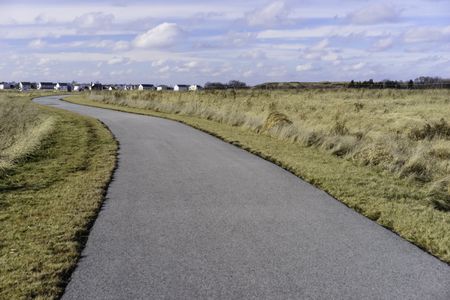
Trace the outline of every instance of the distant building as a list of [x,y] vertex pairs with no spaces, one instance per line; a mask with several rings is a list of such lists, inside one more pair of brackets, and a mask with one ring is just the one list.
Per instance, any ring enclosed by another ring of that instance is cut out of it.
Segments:
[[73,91],[77,91],[80,92],[86,90],[90,89],[89,88],[90,84],[83,83],[85,84],[74,84],[73,87]]
[[39,82],[37,85],[37,89],[40,90],[54,90],[55,86],[55,83],[51,82]]
[[16,84],[13,82],[0,82],[0,90],[11,89],[12,89],[16,88]]
[[6,89],[16,89],[18,85],[14,82],[1,82],[0,84],[0,88],[1,90]]
[[129,87],[125,84],[116,84],[115,87],[116,90],[127,90],[128,88]]
[[189,89],[189,85],[179,84],[177,85],[175,85],[173,89],[175,91],[188,91]]
[[153,84],[141,84],[138,86],[138,90],[154,90],[155,88]]
[[71,91],[72,89],[71,85],[67,83],[56,83],[55,87],[54,88],[55,90],[60,91]]
[[103,89],[103,85],[100,83],[93,83],[91,84],[89,89],[92,90],[101,90]]
[[189,91],[197,91],[203,89],[200,85],[190,85],[189,87]]
[[31,89],[31,83],[29,82],[19,82],[19,90],[22,91],[26,91]]
[[166,85],[160,85],[158,86],[157,86],[156,90],[158,91],[173,90],[172,88]]

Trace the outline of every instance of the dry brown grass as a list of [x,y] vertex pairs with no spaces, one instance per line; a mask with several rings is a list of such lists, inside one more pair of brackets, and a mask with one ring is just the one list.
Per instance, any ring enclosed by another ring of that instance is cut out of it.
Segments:
[[[335,90],[267,91],[253,90],[233,91],[206,91],[193,93],[153,92],[126,92],[116,91],[111,93],[91,94],[90,99],[110,104],[154,110],[154,111],[199,117],[234,126],[238,126],[311,147],[322,149],[333,155],[364,165],[391,172],[397,176],[425,183],[430,190],[436,190],[436,183],[447,177],[450,169],[450,128],[447,119],[450,114],[450,90],[353,90],[341,89]],[[442,209],[442,204],[436,207]]]
[[52,116],[39,109],[34,105],[30,105],[29,100],[17,97],[13,97],[11,93],[4,95],[0,95],[0,176],[5,173],[8,169],[12,168],[16,162],[20,159],[36,150],[44,138],[49,135],[53,128],[55,120]]
[[[239,91],[188,93],[125,92],[88,94],[71,97],[70,101],[82,104],[174,119],[211,133],[278,164],[326,191],[349,206],[444,260],[450,263],[450,240],[449,183],[450,141],[442,132],[442,117],[446,121],[450,112],[449,101],[450,91],[440,90],[407,91],[403,90],[351,90],[329,91],[305,90],[301,91]],[[268,130],[262,130],[273,115],[282,120],[289,120]],[[415,130],[420,138],[412,137]]]
[[0,299],[56,299],[61,295],[68,278],[78,259],[89,228],[96,216],[103,200],[103,193],[110,179],[114,165],[117,146],[110,132],[97,120],[31,103],[32,94],[9,93],[10,99],[0,101],[0,121],[2,141],[2,157],[8,168],[4,169],[4,176],[0,176]]

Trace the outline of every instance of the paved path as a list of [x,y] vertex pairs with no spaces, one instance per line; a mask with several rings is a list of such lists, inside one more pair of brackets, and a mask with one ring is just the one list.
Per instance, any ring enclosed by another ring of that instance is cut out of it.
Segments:
[[59,101],[57,97],[44,97],[37,102],[95,117],[103,121],[112,131],[120,142],[119,165],[108,191],[105,205],[94,225],[79,263],[62,299],[328,299],[450,299],[450,267],[373,222],[363,217],[326,194],[271,163],[190,127],[168,120],[75,105]]

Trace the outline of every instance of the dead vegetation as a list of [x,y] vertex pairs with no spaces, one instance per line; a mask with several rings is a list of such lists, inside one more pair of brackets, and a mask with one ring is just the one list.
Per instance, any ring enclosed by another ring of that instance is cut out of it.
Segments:
[[42,140],[53,130],[54,118],[40,110],[26,99],[21,99],[18,97],[14,97],[9,94],[7,95],[0,95],[0,176],[9,169],[13,167],[18,160],[30,154],[39,147]]
[[[90,99],[105,103],[197,117],[247,129],[281,139],[324,150],[335,156],[382,171],[387,171],[399,177],[417,181],[430,187],[448,176],[450,168],[450,126],[447,119],[450,114],[448,103],[450,99],[450,90],[354,90],[340,89],[338,90],[304,90],[282,91],[251,90],[233,91],[206,91],[194,93],[148,92],[120,92],[91,94]],[[432,199],[436,193],[430,193],[430,201],[438,203]]]

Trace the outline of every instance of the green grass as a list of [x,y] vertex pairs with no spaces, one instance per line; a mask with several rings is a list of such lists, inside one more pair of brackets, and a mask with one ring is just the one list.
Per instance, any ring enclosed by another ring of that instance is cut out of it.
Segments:
[[42,110],[38,109],[37,106],[29,105],[29,98],[22,94],[2,93],[0,95],[0,176],[13,167],[16,161],[35,150],[43,139],[50,134],[53,129],[54,119],[51,115]]
[[[450,212],[437,206],[432,191],[437,190],[443,198],[448,196],[447,168],[450,157],[446,155],[450,150],[447,138],[441,134],[423,139],[411,138],[416,130],[428,132],[426,124],[440,120],[450,109],[446,105],[450,93],[446,91],[345,91],[263,92],[259,91],[186,93],[126,93],[120,92],[80,95],[68,98],[70,102],[173,119],[210,133],[276,163],[300,177],[326,191],[344,203],[445,261],[450,263]],[[432,151],[437,151],[438,155],[432,157]],[[422,153],[429,155],[423,160]]]
[[[14,164],[8,168],[0,178],[0,299],[25,299],[29,298],[48,299],[57,298],[62,292],[67,280],[77,261],[91,225],[101,206],[105,190],[114,167],[117,145],[109,131],[98,121],[71,113],[41,106],[30,102],[25,103],[18,99],[25,96],[16,95],[11,98],[18,101],[10,105],[17,105],[16,110],[33,111],[32,115],[41,118],[51,118],[52,122],[51,130],[23,156],[14,160]],[[23,124],[33,130],[36,124],[33,118],[24,118]],[[27,134],[16,134],[14,140],[11,144],[24,143],[21,139],[26,138]]]

